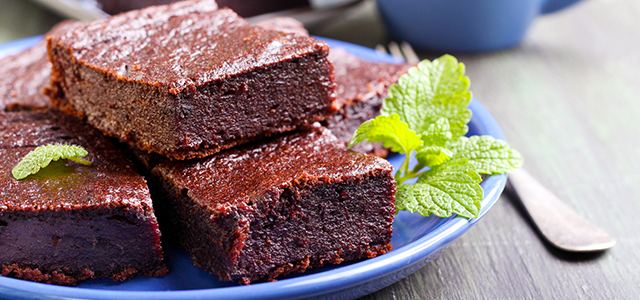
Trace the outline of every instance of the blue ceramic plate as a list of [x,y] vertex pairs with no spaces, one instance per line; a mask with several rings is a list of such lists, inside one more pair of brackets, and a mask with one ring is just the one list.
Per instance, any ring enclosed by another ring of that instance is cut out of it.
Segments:
[[[433,259],[453,241],[464,233],[484,215],[497,200],[505,185],[507,175],[496,175],[486,179],[482,184],[485,193],[479,218],[469,220],[459,217],[442,218],[428,217],[402,212],[396,216],[392,241],[394,250],[384,255],[371,259],[320,268],[306,273],[286,277],[275,282],[259,283],[245,286],[219,281],[216,277],[194,267],[183,249],[164,247],[171,257],[167,262],[171,270],[168,275],[158,278],[137,277],[127,282],[115,282],[109,279],[85,281],[76,287],[65,287],[36,283],[4,277],[0,277],[0,297],[35,299],[61,299],[65,298],[110,299],[238,299],[327,298],[346,299],[359,297],[374,292],[402,279],[422,267]],[[474,115],[469,125],[471,135],[490,135],[504,140],[503,132],[493,117],[475,98],[469,106]],[[388,55],[379,53],[371,49],[339,41],[318,38],[326,41],[332,47],[341,47],[358,56],[372,61],[401,62]],[[31,47],[40,41],[42,37],[34,37],[0,45],[0,58]],[[400,166],[404,156],[396,156],[389,159],[396,168]]]

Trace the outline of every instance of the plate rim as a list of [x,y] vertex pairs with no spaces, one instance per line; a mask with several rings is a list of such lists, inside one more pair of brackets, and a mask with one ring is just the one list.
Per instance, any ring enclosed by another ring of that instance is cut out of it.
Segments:
[[[0,295],[28,298],[35,297],[57,299],[61,297],[103,299],[134,297],[138,299],[182,299],[203,298],[242,299],[294,297],[298,298],[319,296],[344,291],[387,276],[413,266],[426,264],[425,258],[445,247],[458,238],[483,217],[495,203],[504,189],[507,178],[506,174],[490,176],[481,184],[485,193],[479,218],[469,219],[458,217],[449,217],[439,226],[422,237],[384,255],[322,272],[271,282],[240,286],[187,290],[152,291],[111,290],[77,287],[70,287],[45,284],[0,276]],[[495,119],[479,101],[473,98],[469,106],[473,113],[471,124],[481,133],[490,135],[498,139],[505,140],[504,133]],[[381,53],[366,47],[322,37],[316,37],[330,45],[344,48],[348,51],[365,59],[397,63],[403,61],[386,54]],[[36,36],[0,44],[0,58],[25,50],[41,41],[43,36]],[[378,288],[382,288],[400,280],[404,275]]]

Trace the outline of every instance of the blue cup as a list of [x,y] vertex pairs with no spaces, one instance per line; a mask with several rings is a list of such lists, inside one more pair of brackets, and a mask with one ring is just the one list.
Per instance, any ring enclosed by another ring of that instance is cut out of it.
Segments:
[[397,39],[407,41],[413,46],[420,49],[460,52],[475,52],[496,50],[517,45],[522,41],[531,23],[537,16],[558,11],[573,4],[580,0],[377,0],[379,9],[391,35]]

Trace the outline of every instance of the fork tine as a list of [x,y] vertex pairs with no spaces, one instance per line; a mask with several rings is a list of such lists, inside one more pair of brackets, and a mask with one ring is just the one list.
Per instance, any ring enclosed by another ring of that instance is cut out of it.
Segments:
[[406,59],[405,58],[398,44],[397,43],[392,41],[392,42],[389,43],[389,51],[392,56],[402,59]]
[[382,53],[387,53],[387,52],[384,46],[380,44],[379,44],[375,46],[375,50]]
[[416,64],[420,61],[419,58],[413,49],[410,44],[404,41],[399,45],[395,42],[391,41],[388,47],[389,51],[381,44],[376,45],[375,48],[376,51],[382,53],[390,53],[392,56],[403,59],[412,64]]
[[419,58],[413,49],[410,44],[405,41],[402,41],[400,45],[401,48],[405,58],[408,63],[415,64],[419,63],[420,59]]

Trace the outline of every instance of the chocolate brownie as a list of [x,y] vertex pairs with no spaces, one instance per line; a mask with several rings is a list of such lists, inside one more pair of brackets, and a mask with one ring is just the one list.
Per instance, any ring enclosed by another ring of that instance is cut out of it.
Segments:
[[[14,55],[8,56],[0,60],[0,79],[0,111],[13,111],[43,109],[49,107],[51,102],[48,96],[44,95],[44,89],[50,85],[51,64],[47,58],[46,41],[43,40],[32,48]],[[64,30],[64,26],[71,21],[66,21],[55,26],[48,34],[52,34]]]
[[[3,276],[54,284],[71,285],[88,278],[112,278],[116,280],[128,279],[137,274],[152,276],[164,275],[167,271],[160,242],[160,232],[154,213],[148,188],[144,180],[136,171],[126,154],[118,148],[118,144],[107,139],[96,130],[77,121],[55,115],[49,111],[0,113],[0,176],[0,264]],[[85,158],[93,163],[89,166],[63,160],[53,162],[41,171],[22,180],[12,178],[11,170],[23,157],[37,146],[52,143],[67,143],[83,146],[90,154]]]
[[0,78],[0,110],[5,111],[12,111],[38,109],[49,107],[50,99],[44,93],[44,89],[49,86],[50,78],[51,65],[47,59],[46,41],[43,41],[32,48],[17,54],[6,57],[0,61],[0,73],[4,74]]
[[310,131],[293,133],[234,148],[204,159],[185,161],[166,161],[156,165],[149,180],[157,210],[165,209],[159,217],[164,233],[176,238],[191,255],[194,264],[226,281],[239,281],[246,284],[259,279],[271,280],[279,276],[321,266],[351,260],[374,257],[390,251],[396,186],[390,163],[380,158],[346,150],[326,128],[312,127]]
[[[302,35],[308,35],[308,33],[302,24],[294,19],[286,17],[278,17],[270,19],[257,23],[256,25],[267,29],[301,34]],[[131,145],[129,149],[136,159],[136,161],[143,173],[147,173],[158,163],[166,159],[166,158],[161,155],[153,153],[149,153],[141,150]]]
[[[329,57],[334,67],[336,86],[336,97],[341,106],[340,110],[331,117],[326,119],[322,124],[331,130],[334,135],[346,145],[350,140],[356,130],[362,123],[379,115],[383,100],[386,96],[388,87],[396,82],[400,75],[404,74],[413,65],[409,64],[396,64],[367,61],[349,53],[340,48],[332,48]],[[390,151],[379,144],[361,143],[352,150],[376,155],[382,157],[386,157]]]
[[50,37],[48,47],[53,66],[52,81],[64,93],[64,97],[52,98],[56,106],[66,109],[68,104],[89,123],[108,135],[119,138],[143,150],[157,153],[180,160],[207,156],[236,145],[311,124],[332,114],[338,109],[334,95],[333,69],[328,59],[329,46],[307,36],[268,30],[250,24],[229,9],[212,10],[194,9],[186,14],[187,8],[196,7],[207,1],[184,1],[165,6],[158,6],[122,14],[106,19],[78,25],[64,33]]

